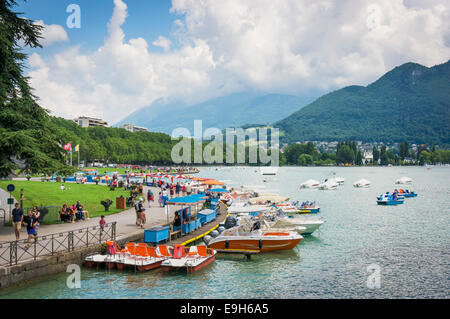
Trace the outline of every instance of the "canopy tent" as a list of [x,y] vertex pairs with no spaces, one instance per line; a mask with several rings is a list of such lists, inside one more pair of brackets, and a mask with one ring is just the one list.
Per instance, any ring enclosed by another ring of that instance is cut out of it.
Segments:
[[173,198],[168,200],[166,203],[168,205],[178,205],[185,206],[183,205],[189,206],[193,206],[203,202],[206,200],[206,197],[201,195],[196,194],[194,195],[186,196]]
[[207,189],[208,192],[219,193],[227,193],[228,191],[227,189],[221,188],[216,188],[208,190]]
[[204,180],[202,184],[209,185],[223,185],[225,184],[221,182],[216,180],[206,180],[205,182]]

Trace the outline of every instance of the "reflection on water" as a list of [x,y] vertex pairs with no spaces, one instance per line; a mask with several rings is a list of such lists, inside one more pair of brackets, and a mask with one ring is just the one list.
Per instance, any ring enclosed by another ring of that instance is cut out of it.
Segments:
[[[220,255],[213,264],[193,274],[175,273],[166,274],[157,269],[145,273],[100,269],[82,269],[81,289],[69,289],[65,286],[68,274],[62,273],[22,287],[0,290],[0,298],[418,298],[446,298],[450,287],[450,260],[449,215],[450,211],[449,188],[450,168],[435,168],[428,170],[419,167],[363,168],[332,168],[280,168],[275,179],[265,183],[262,176],[252,168],[203,169],[199,176],[230,180],[233,185],[261,185],[267,189],[276,189],[293,200],[319,202],[322,211],[317,215],[326,221],[315,235],[305,237],[295,249],[252,256],[250,260],[240,255]],[[408,188],[419,193],[417,198],[406,199],[405,204],[394,207],[377,206],[376,195],[395,189],[394,181],[403,176],[411,177],[414,182]],[[310,178],[322,181],[333,176],[345,177],[345,183],[334,191],[299,190],[299,184]],[[370,264],[380,265],[381,273],[381,289],[371,289],[367,287],[368,268]],[[362,178],[372,180],[372,188],[352,188],[352,183]]]

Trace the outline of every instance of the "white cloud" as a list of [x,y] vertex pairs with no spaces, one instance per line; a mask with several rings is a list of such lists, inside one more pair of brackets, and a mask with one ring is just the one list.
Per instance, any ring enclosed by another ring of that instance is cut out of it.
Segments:
[[155,47],[156,46],[163,48],[165,52],[166,52],[170,50],[171,41],[168,39],[162,36],[159,36],[157,40],[156,40],[152,43]]
[[177,42],[177,49],[171,49],[172,41],[162,35],[151,44],[164,48],[164,53],[149,53],[147,42],[142,38],[131,39],[126,43],[122,25],[127,17],[127,5],[121,0],[114,0],[115,9],[108,26],[108,35],[103,45],[90,55],[84,54],[76,46],[45,61],[35,53],[29,59],[33,69],[29,75],[43,106],[52,110],[55,115],[70,117],[81,115],[101,116],[113,123],[139,108],[161,97],[182,99],[188,103],[245,89],[254,89],[273,92],[300,93],[318,89],[327,90],[353,84],[366,84],[375,80],[387,71],[400,64],[411,61],[430,66],[447,61],[450,56],[450,16],[448,4],[445,0],[433,0],[429,5],[417,0],[344,1],[274,0],[243,1],[239,0],[213,1],[173,0],[171,12],[182,16],[174,22],[173,41]]
[[40,42],[44,47],[49,46],[54,43],[63,41],[64,42],[69,40],[68,36],[64,28],[60,25],[55,24],[49,25],[45,25],[42,19],[38,21],[35,21],[35,24],[38,25],[43,26],[44,28],[42,32],[42,38]]

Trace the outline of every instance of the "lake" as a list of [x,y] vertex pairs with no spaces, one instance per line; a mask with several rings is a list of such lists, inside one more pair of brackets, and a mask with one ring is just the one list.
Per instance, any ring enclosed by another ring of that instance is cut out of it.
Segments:
[[[218,298],[447,298],[450,285],[450,186],[450,167],[434,167],[430,170],[423,167],[281,167],[276,176],[262,176],[257,168],[202,168],[198,176],[214,178],[227,181],[229,186],[262,185],[268,189],[275,189],[294,200],[314,200],[320,204],[321,212],[316,215],[326,221],[318,232],[304,238],[296,248],[290,251],[266,253],[247,260],[242,256],[219,256],[213,264],[191,275],[179,273],[166,274],[158,270],[143,273],[111,271],[82,268],[81,289],[70,289],[65,285],[69,273],[64,273],[42,279],[33,283],[0,291],[0,298]],[[395,190],[395,180],[404,176],[412,178],[414,182],[406,188],[419,193],[418,197],[405,199],[405,204],[396,206],[377,206],[376,196],[381,193]],[[345,183],[336,190],[324,191],[315,189],[299,190],[299,185],[309,179],[323,180],[334,176],[345,178]],[[352,183],[362,178],[370,180],[373,187],[365,189],[353,188]],[[368,278],[374,275],[379,274],[379,288],[368,287]]]

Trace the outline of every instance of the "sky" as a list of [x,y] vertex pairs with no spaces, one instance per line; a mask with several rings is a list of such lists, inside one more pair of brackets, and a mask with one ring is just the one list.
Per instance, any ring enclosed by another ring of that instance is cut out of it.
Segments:
[[[42,48],[33,49],[25,48],[28,58],[26,72],[40,104],[54,115],[71,119],[80,116],[100,117],[113,124],[140,108],[148,106],[157,99],[182,100],[188,105],[237,92],[252,91],[310,96],[352,85],[367,85],[398,65],[408,62],[415,62],[430,67],[450,60],[450,0],[316,0],[220,0],[90,0],[19,0],[19,6],[13,9],[44,27]],[[80,13],[75,19],[76,10],[67,10],[71,4],[77,5]]]

